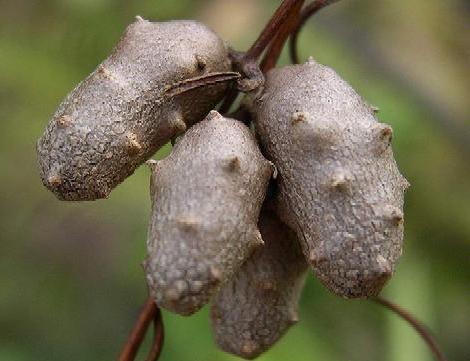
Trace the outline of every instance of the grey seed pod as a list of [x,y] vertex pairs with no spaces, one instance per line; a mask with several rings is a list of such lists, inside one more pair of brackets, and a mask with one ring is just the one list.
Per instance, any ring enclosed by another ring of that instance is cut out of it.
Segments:
[[203,121],[197,124],[181,137],[168,157],[151,165],[153,169],[151,185],[152,212],[147,243],[148,256],[144,264],[148,285],[158,305],[179,314],[190,315],[205,305],[221,284],[231,276],[262,241],[257,225],[257,221],[268,183],[273,171],[272,164],[263,157],[250,130],[239,121],[223,117],[213,110]]
[[221,288],[213,302],[211,310],[211,319],[213,332],[218,346],[225,351],[247,359],[253,359],[271,347],[298,319],[297,311],[299,298],[303,287],[308,267],[295,234],[281,222],[274,212],[263,208],[258,224],[265,246],[257,249],[230,281]]
[[371,107],[343,80],[331,69],[310,60],[306,64],[274,69],[268,73],[264,90],[251,103],[257,131],[268,158],[274,162],[278,170],[279,193],[277,200],[281,218],[297,233],[305,254],[319,279],[333,292],[344,297],[367,297],[377,294],[393,272],[396,263],[402,251],[404,191],[409,185],[397,168],[390,145],[392,134],[390,126],[378,122]]
[[60,105],[47,127],[37,146],[40,170],[43,184],[63,200],[93,200],[107,197],[110,191],[173,137],[185,131],[187,127],[203,119],[220,100],[226,89],[226,84],[217,83],[182,93],[166,92],[188,79],[211,73],[228,71],[231,67],[226,44],[213,32],[202,24],[194,21],[176,21],[153,23],[139,17],[127,29],[109,57],[100,64],[97,69],[76,87]]

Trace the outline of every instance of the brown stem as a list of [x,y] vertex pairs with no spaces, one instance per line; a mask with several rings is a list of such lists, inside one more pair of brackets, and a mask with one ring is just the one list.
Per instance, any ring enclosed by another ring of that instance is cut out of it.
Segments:
[[[281,29],[285,26],[285,23],[294,7],[298,6],[299,3],[303,4],[304,0],[284,0],[277,9],[256,40],[247,52],[234,61],[235,68],[236,67],[244,70],[252,68],[257,63],[258,59],[269,44],[279,31]],[[238,89],[232,88],[228,93],[220,108],[220,112],[223,114],[229,111],[238,94]],[[254,74],[255,81],[257,76],[256,71],[251,71],[252,74],[248,74],[248,78]],[[246,77],[247,74],[242,74]]]
[[255,60],[259,58],[262,53],[269,44],[273,38],[278,32],[280,28],[284,26],[284,23],[288,17],[293,7],[299,3],[303,3],[304,0],[284,0],[273,15],[270,20],[261,33],[257,39],[247,52],[244,58]]
[[309,18],[315,14],[321,9],[326,6],[338,1],[340,0],[315,0],[304,8],[301,13],[300,17],[297,24],[291,33],[290,40],[289,39],[290,56],[292,63],[297,64],[300,62],[298,51],[298,37],[301,30]]
[[392,311],[410,324],[420,335],[422,337],[437,360],[442,361],[448,361],[444,355],[440,350],[438,345],[431,334],[423,324],[419,321],[411,314],[397,305],[379,296],[370,299]]
[[154,318],[154,337],[151,349],[147,357],[146,361],[157,361],[160,355],[163,346],[164,338],[164,332],[163,321],[160,309],[157,309],[157,312]]
[[206,86],[224,82],[228,82],[233,81],[240,78],[240,74],[236,72],[213,72],[200,76],[184,80],[180,82],[173,84],[166,89],[164,93],[166,97],[174,97],[195,89]]
[[130,334],[126,343],[119,356],[118,361],[133,361],[142,342],[144,338],[147,329],[150,323],[157,315],[158,309],[152,297],[148,297],[146,302],[140,313],[138,318]]
[[289,15],[286,19],[283,27],[279,29],[266,54],[262,62],[260,68],[264,74],[275,66],[281,53],[285,43],[291,32],[296,28],[298,21],[298,17],[304,2],[304,0],[298,2],[293,6]]

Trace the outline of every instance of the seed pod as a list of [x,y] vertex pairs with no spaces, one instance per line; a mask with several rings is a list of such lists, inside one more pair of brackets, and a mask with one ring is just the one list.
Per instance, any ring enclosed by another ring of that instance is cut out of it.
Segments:
[[297,311],[299,299],[308,267],[295,234],[282,223],[272,211],[263,208],[258,223],[265,245],[256,250],[231,280],[222,287],[213,301],[211,312],[211,317],[213,332],[217,343],[221,349],[247,359],[254,358],[271,347],[298,319]]
[[233,119],[225,118],[213,110],[201,123],[195,125],[177,142],[170,156],[154,164],[151,185],[152,211],[147,245],[149,258],[144,263],[149,287],[158,305],[183,315],[190,315],[201,308],[224,281],[228,279],[262,241],[257,225],[257,221],[268,183],[272,173],[272,164],[263,157],[250,130],[240,122]]
[[365,297],[377,294],[392,273],[402,250],[403,228],[403,205],[404,191],[409,185],[397,168],[390,145],[392,134],[390,126],[377,122],[373,111],[352,88],[331,69],[310,60],[306,64],[274,69],[268,73],[264,91],[251,104],[258,133],[267,155],[275,164],[279,172],[278,210],[281,217],[298,235],[304,252],[319,279],[333,292],[344,297]]
[[194,123],[201,120],[220,100],[226,89],[226,84],[219,83],[180,93],[174,91],[178,84],[184,84],[188,79],[216,72],[224,72],[230,69],[227,46],[219,37],[204,25],[194,21],[176,21],[153,23],[138,17],[136,21],[129,25],[111,55],[98,66],[96,70],[77,86],[60,105],[38,143],[37,148],[42,181],[61,200],[93,200],[107,197],[111,190],[128,176],[157,150],[174,136],[183,132]]

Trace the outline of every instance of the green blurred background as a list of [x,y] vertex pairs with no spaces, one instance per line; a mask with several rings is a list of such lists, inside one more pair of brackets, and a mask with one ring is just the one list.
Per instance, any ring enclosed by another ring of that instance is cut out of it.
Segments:
[[[195,18],[205,22],[241,51],[248,47],[280,1],[244,0],[135,0],[29,0],[0,1],[0,147],[0,361],[44,360],[111,360],[115,359],[146,296],[145,282],[140,264],[144,257],[149,204],[148,189],[149,172],[144,166],[114,191],[108,200],[88,203],[61,203],[41,185],[36,164],[35,143],[61,99],[108,54],[126,26],[136,14],[155,20]],[[385,295],[410,310],[429,325],[451,361],[468,361],[470,357],[470,8],[468,1],[408,0],[345,0],[324,10],[306,26],[299,41],[302,57],[313,55],[321,62],[332,66],[371,103],[380,107],[380,118],[394,127],[394,150],[401,169],[412,185],[406,196],[406,234],[404,254],[393,279],[384,290]],[[433,359],[419,337],[391,313],[368,301],[345,301],[330,294],[311,276],[308,280],[301,302],[300,321],[275,347],[259,359],[264,361],[305,360],[352,361],[425,361]],[[186,319],[165,312],[166,341],[161,361],[208,361],[237,359],[217,350],[212,341],[207,308]],[[157,156],[164,156],[169,150],[168,145]]]

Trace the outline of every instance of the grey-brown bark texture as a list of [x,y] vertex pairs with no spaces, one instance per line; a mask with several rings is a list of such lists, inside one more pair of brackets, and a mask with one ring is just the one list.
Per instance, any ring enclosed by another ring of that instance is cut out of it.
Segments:
[[204,306],[221,284],[231,276],[262,241],[257,225],[257,221],[268,183],[272,173],[272,164],[263,157],[250,130],[238,120],[224,118],[214,110],[201,122],[192,127],[175,146],[170,156],[154,164],[151,186],[152,212],[148,240],[148,257],[145,263],[148,285],[158,305],[174,312],[184,315],[192,314]]
[[173,137],[204,117],[220,100],[227,87],[223,84],[201,87],[181,95],[166,92],[173,84],[195,77],[214,72],[229,71],[230,65],[226,44],[213,32],[204,25],[194,21],[176,21],[153,23],[139,17],[127,29],[110,56],[90,75],[71,92],[60,105],[38,143],[38,157],[43,183],[62,200],[92,200],[106,197],[114,187],[134,172],[136,168]]
[[299,299],[308,267],[296,236],[286,225],[282,224],[273,211],[263,208],[258,224],[265,245],[256,250],[231,280],[222,287],[213,301],[211,312],[211,317],[213,332],[217,343],[223,350],[247,359],[254,358],[271,347],[298,319],[297,311]]
[[404,191],[408,184],[397,168],[391,148],[392,129],[387,125],[378,122],[371,107],[343,80],[331,69],[310,60],[306,64],[274,69],[268,73],[264,90],[251,104],[257,131],[267,156],[275,163],[279,172],[278,208],[281,218],[297,233],[305,254],[319,279],[333,292],[344,297],[365,297],[377,294],[392,273],[402,250],[403,228],[403,207]]

